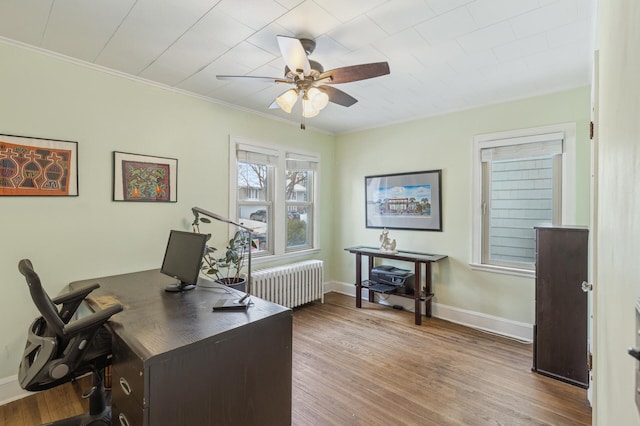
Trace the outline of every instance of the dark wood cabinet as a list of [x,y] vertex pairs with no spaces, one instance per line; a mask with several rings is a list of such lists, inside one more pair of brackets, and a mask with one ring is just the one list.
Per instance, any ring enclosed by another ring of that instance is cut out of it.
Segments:
[[208,288],[200,286],[193,290],[181,293],[164,292],[164,287],[176,280],[153,270],[70,283],[71,289],[99,281],[101,287],[92,293],[89,304],[98,308],[117,302],[125,306],[124,311],[113,317],[108,326],[113,336],[112,391],[112,424],[134,426],[216,425],[286,425],[291,423],[292,381],[292,310],[255,297],[247,310],[212,312],[212,305],[222,298],[241,298],[242,293],[218,285]]
[[588,387],[587,333],[588,317],[588,306],[587,295],[582,289],[582,282],[588,280],[588,229],[580,227],[536,227],[537,246],[536,261],[536,279],[535,294],[536,302],[533,357],[533,371],[582,387]]

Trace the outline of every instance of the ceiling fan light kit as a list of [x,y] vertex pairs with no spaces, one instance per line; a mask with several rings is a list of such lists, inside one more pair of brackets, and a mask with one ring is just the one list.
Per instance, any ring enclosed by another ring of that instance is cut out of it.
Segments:
[[302,106],[302,114],[304,118],[310,118],[314,117],[319,114],[319,110],[315,109],[310,101],[304,98],[303,97]]
[[[277,36],[279,47],[285,63],[284,78],[218,75],[217,79],[235,80],[244,78],[249,80],[290,84],[296,87],[282,93],[271,104],[269,108],[279,108],[290,114],[299,96],[302,95],[302,119],[314,117],[330,102],[343,106],[348,107],[356,103],[357,99],[330,85],[351,82],[382,76],[390,73],[388,62],[382,62],[356,65],[333,69],[325,72],[321,64],[313,60],[309,60],[307,55],[313,52],[316,44],[314,40],[284,36]],[[305,128],[303,120],[301,128]]]
[[314,109],[321,110],[327,106],[329,101],[329,96],[324,92],[314,87],[312,87],[307,91],[306,95],[309,99]]
[[291,113],[292,108],[296,102],[298,97],[298,91],[295,89],[290,89],[285,92],[276,98],[276,102],[281,109],[287,113]]

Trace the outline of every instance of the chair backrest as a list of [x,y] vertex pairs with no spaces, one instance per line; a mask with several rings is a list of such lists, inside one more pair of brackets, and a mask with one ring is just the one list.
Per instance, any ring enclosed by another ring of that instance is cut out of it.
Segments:
[[19,262],[18,268],[20,272],[24,276],[29,287],[32,299],[50,329],[60,338],[64,335],[63,329],[65,324],[61,318],[57,308],[43,288],[38,274],[34,270],[31,261],[27,259],[24,259]]
[[105,324],[113,315],[123,310],[122,304],[115,304],[88,314],[77,311],[92,291],[100,287],[98,282],[79,288],[71,289],[51,299],[43,288],[39,277],[29,259],[22,259],[18,265],[19,272],[25,277],[33,301],[41,315],[33,321],[28,331],[27,340],[18,371],[18,381],[23,389],[31,391],[40,391],[54,387],[90,372],[93,373],[92,389],[84,395],[89,396],[89,413],[55,422],[56,425],[86,425],[111,424],[111,410],[107,405],[102,376],[105,367],[111,364],[112,353],[111,336]]
[[98,283],[68,291],[51,299],[43,288],[39,277],[29,259],[22,259],[18,265],[19,271],[26,279],[34,303],[42,316],[35,319],[28,331],[27,341],[20,366],[18,377],[21,386],[25,389],[32,391],[44,390],[65,382],[90,371],[100,370],[110,363],[111,345],[111,337],[104,324],[116,313],[122,311],[122,305],[115,304],[79,318],[76,317],[77,309],[94,289],[99,288]]

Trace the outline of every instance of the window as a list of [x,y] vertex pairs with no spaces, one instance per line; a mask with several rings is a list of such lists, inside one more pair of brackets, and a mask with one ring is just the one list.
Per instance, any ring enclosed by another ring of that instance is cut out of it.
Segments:
[[271,231],[268,218],[272,217],[272,208],[273,204],[271,184],[273,180],[274,168],[269,162],[258,158],[251,158],[244,152],[239,152],[237,163],[237,219],[249,219],[252,223],[244,223],[253,229],[258,240],[256,244],[258,251],[271,252],[272,242]]
[[314,172],[318,163],[313,158],[287,152],[286,167],[285,194],[286,214],[287,232],[286,247],[287,251],[307,249],[313,247],[313,235],[312,230],[314,205],[313,201],[314,185]]
[[284,148],[252,141],[243,141],[232,138],[230,145],[231,179],[231,194],[235,195],[230,204],[230,215],[255,230],[254,239],[258,248],[255,252],[257,256],[279,255],[317,248],[315,216],[319,158],[316,154],[292,152]]
[[573,187],[575,144],[575,125],[560,125],[545,128],[479,136],[474,138],[473,245],[471,266],[477,269],[489,270],[533,277],[536,245],[534,227],[538,225],[570,223],[573,216]]

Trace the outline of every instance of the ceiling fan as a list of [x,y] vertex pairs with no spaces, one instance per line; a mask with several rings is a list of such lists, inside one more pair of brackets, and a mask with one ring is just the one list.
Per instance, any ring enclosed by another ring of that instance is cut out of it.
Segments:
[[289,114],[298,98],[302,97],[302,119],[301,128],[305,129],[304,118],[310,118],[315,116],[330,102],[347,107],[356,103],[357,99],[328,84],[336,84],[353,82],[386,75],[390,73],[388,62],[370,63],[343,67],[325,71],[320,63],[309,59],[308,56],[314,51],[316,43],[313,39],[299,38],[278,35],[277,39],[281,53],[286,64],[284,71],[284,78],[222,75],[216,75],[219,80],[232,80],[259,81],[289,84],[294,86],[280,95],[270,104],[269,109],[280,108]]

